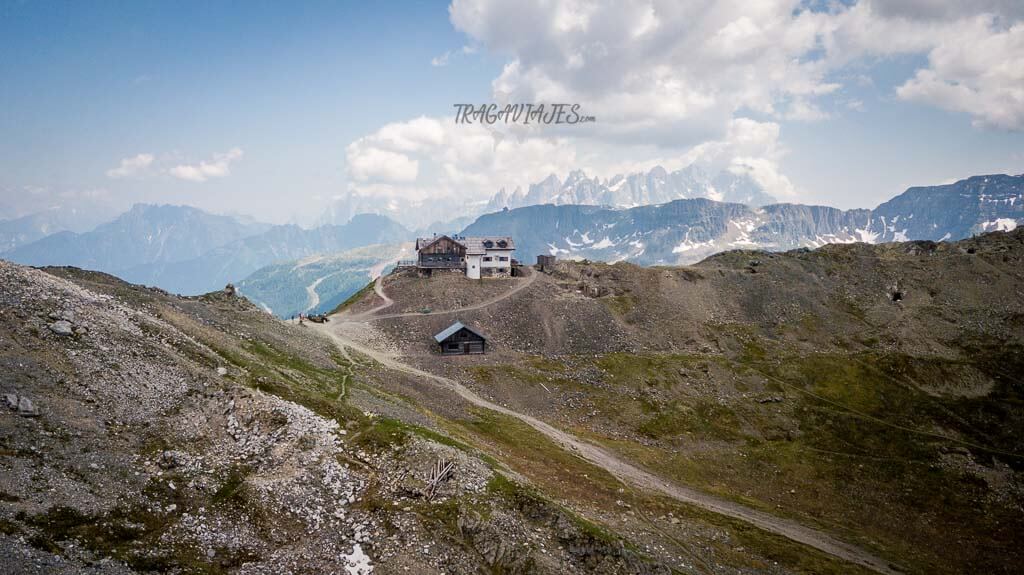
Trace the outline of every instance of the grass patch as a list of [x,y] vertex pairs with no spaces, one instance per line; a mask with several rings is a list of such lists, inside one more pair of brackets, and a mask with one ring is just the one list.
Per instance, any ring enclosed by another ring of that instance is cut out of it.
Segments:
[[371,452],[378,453],[407,444],[408,436],[406,426],[398,420],[384,417],[373,418],[371,423],[351,439],[351,444]]
[[669,354],[664,355],[619,353],[611,353],[598,358],[594,363],[606,373],[606,381],[623,389],[641,388],[645,386],[651,386],[669,389],[681,380],[683,374],[699,367],[707,361],[703,358],[695,355]]
[[616,500],[621,499],[618,488],[622,485],[606,471],[561,448],[535,429],[517,419],[487,410],[473,410],[473,419],[453,421],[453,433],[468,435],[472,442],[486,445],[508,465],[528,478],[542,490],[549,493],[558,493],[569,500],[584,501],[610,509],[614,508]]
[[637,300],[635,296],[629,295],[619,295],[615,296],[608,296],[597,299],[615,314],[621,317],[627,315],[636,308]]
[[[1015,373],[1024,373],[1024,353],[1011,344],[982,343],[963,360],[876,352],[799,355],[766,343],[742,338],[730,359],[716,361],[720,379],[731,373],[783,400],[762,404],[755,400],[762,395],[727,398],[722,406],[678,397],[660,405],[649,402],[643,395],[623,395],[620,402],[602,406],[606,422],[628,423],[624,412],[646,416],[631,428],[659,441],[683,433],[688,443],[671,443],[685,451],[594,434],[594,439],[651,470],[715,494],[822,528],[899,561],[911,571],[949,573],[978,569],[996,573],[1024,558],[1017,529],[1024,529],[1024,518],[1012,515],[1012,503],[998,501],[986,480],[966,468],[950,468],[943,463],[950,452],[965,461],[1022,471],[1024,460],[1015,456],[1024,427],[1024,384]],[[668,356],[654,359],[614,355],[595,362],[609,373],[607,379],[627,390],[670,382],[675,368]],[[820,573],[791,551],[772,553],[777,543],[756,529],[743,537],[760,538],[766,557]],[[990,390],[985,393],[971,392],[972,386]]]
[[359,410],[347,404],[340,395],[343,387],[351,382],[342,368],[351,368],[350,364],[339,355],[331,356],[337,367],[331,368],[320,367],[293,355],[280,351],[261,341],[245,342],[243,350],[234,351],[223,348],[216,349],[217,353],[235,365],[244,368],[248,376],[245,382],[252,387],[307,407],[319,415],[342,423],[353,420],[364,423],[365,417]]
[[660,410],[652,417],[645,420],[637,426],[637,431],[651,438],[658,439],[686,434],[694,435],[700,438],[709,439],[734,440],[741,437],[739,420],[731,409],[725,406],[703,401],[699,401],[691,406],[675,402]]

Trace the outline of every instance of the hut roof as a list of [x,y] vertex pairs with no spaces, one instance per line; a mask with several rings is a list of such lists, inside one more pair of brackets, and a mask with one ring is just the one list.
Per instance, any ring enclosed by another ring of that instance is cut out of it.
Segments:
[[508,236],[485,236],[473,237],[440,235],[430,238],[417,238],[416,243],[416,247],[417,251],[425,248],[443,238],[446,238],[461,245],[466,249],[468,254],[475,255],[483,254],[490,250],[516,250],[513,238]]
[[452,325],[435,335],[434,339],[439,343],[445,340],[464,328],[483,339],[488,339],[484,335],[470,327],[465,325],[460,321],[456,321]]

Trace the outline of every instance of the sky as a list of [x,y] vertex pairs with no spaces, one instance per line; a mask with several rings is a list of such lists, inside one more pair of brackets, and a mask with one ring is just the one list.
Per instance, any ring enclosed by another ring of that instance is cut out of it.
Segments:
[[[415,203],[460,196],[479,202],[504,187],[509,190],[577,169],[602,177],[663,165],[671,170],[694,163],[748,174],[781,201],[870,208],[910,187],[949,182],[978,173],[1024,173],[1024,3],[1009,0],[848,2],[801,2],[796,0],[583,2],[572,0],[466,0],[378,4],[365,2],[61,2],[0,0],[0,218],[58,205],[105,203],[122,209],[135,202],[182,204],[274,222],[312,223],[334,199],[354,195],[380,202]],[[454,104],[569,103],[596,120],[586,124],[541,126],[456,124]]]

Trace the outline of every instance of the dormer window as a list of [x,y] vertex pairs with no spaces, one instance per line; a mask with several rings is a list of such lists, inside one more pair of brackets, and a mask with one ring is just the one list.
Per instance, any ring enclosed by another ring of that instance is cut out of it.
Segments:
[[484,247],[489,249],[494,247],[494,242],[490,240],[486,240],[482,243]]
[[499,240],[497,243],[498,247],[501,248],[506,248],[508,244],[506,240]]

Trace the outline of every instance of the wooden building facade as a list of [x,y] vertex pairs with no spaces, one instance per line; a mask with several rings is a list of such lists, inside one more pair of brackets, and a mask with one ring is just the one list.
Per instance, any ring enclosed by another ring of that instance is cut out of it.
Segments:
[[447,355],[481,354],[485,353],[487,338],[475,330],[463,324],[459,320],[433,337],[440,347],[440,354]]
[[459,269],[465,266],[466,248],[462,243],[458,242],[447,236],[441,236],[428,240],[418,238],[416,247],[418,254],[417,267],[426,268]]

